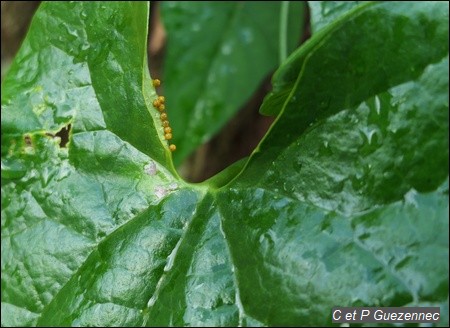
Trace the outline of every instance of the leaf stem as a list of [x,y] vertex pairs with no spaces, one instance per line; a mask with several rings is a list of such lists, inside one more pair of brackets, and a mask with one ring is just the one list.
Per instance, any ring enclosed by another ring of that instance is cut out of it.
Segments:
[[279,36],[279,45],[280,65],[287,57],[287,35],[288,21],[288,17],[289,1],[282,1],[281,6],[280,15]]

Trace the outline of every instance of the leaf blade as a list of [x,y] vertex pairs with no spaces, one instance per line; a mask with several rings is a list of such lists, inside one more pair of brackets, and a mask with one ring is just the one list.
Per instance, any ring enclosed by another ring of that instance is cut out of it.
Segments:
[[[164,86],[167,97],[167,106],[175,134],[175,141],[179,146],[174,156],[176,164],[180,164],[182,160],[198,146],[207,140],[225,124],[249,98],[264,78],[278,63],[280,4],[276,2],[254,3],[230,3],[202,2],[186,4],[181,2],[164,2],[162,9],[163,20],[168,33],[168,50],[164,68]],[[290,6],[287,30],[288,52],[293,50],[300,35],[303,7],[301,3],[292,2]]]

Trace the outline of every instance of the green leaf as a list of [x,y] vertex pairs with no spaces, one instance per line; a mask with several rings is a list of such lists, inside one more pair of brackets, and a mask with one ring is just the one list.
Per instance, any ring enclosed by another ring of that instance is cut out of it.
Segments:
[[148,301],[156,291],[162,275],[168,268],[167,259],[182,239],[184,229],[191,219],[197,200],[197,195],[190,191],[179,191],[171,195],[159,204],[150,207],[110,234],[105,239],[101,241],[79,269],[73,275],[57,295],[41,314],[38,325],[114,326],[141,326],[143,322],[143,310],[146,306]]
[[[281,13],[281,2],[214,2],[210,1],[194,2],[181,2],[169,1],[162,3],[162,17],[168,35],[163,84],[170,121],[173,127],[177,150],[174,154],[175,163],[178,164],[197,147],[206,141],[222,127],[250,97],[270,71],[274,69],[279,62],[280,50],[280,28],[285,28],[281,33],[285,38],[287,51],[294,50],[299,41],[303,19],[303,2],[289,2],[287,22],[280,21]],[[279,26],[282,22],[287,26]]]
[[[270,134],[266,136],[266,143],[270,148],[255,154],[237,182],[241,185],[255,186],[256,181],[270,190],[276,190],[290,197],[309,202],[320,207],[345,213],[360,212],[378,205],[401,199],[411,188],[424,192],[436,189],[448,175],[448,87],[448,55],[438,63],[429,65],[417,79],[399,85],[366,100],[358,105],[320,122],[310,127],[305,134],[295,137],[297,126],[284,124],[284,133],[291,138],[290,143],[284,147],[287,137],[269,143]],[[274,126],[271,131],[272,134],[278,127]],[[269,156],[272,162],[265,162]],[[280,119],[276,124],[282,124]]]
[[[439,23],[448,19],[448,6],[442,3],[382,3],[364,2],[315,34],[305,45],[294,52],[275,74],[273,80],[273,90],[266,98],[260,110],[265,115],[276,115],[282,110],[296,113],[282,116],[293,122],[303,122],[297,129],[299,135],[315,120],[329,116],[345,107],[353,106],[368,97],[417,76],[428,63],[439,61],[448,51],[448,26]],[[333,97],[328,94],[329,90],[335,90]],[[306,110],[296,110],[300,105]]]
[[[280,97],[285,97],[282,112],[276,123],[260,145],[249,166],[254,162],[265,162],[267,167],[287,146],[291,145],[315,122],[348,108],[356,108],[361,102],[385,91],[392,87],[418,78],[427,65],[441,61],[448,53],[448,7],[441,3],[426,4],[384,3],[374,4],[368,3],[354,9],[338,26],[334,25],[324,39],[320,33],[290,58],[289,63],[282,67],[278,73],[282,74],[283,69],[290,69],[286,80],[280,81],[289,93],[273,91],[261,108],[278,108]],[[306,55],[301,72],[292,80],[295,62]],[[302,49],[310,50],[307,56]],[[321,41],[311,49],[311,44]]]
[[[2,86],[2,251],[2,300],[2,326],[46,324],[52,320],[63,322],[64,315],[51,314],[51,320],[44,315],[62,295],[73,278],[99,250],[115,231],[135,220],[139,214],[182,186],[171,174],[171,160],[164,142],[157,112],[152,113],[145,104],[156,95],[150,87],[146,64],[146,42],[148,11],[148,3],[42,3],[33,21],[29,33]],[[54,134],[63,127],[71,125],[70,142],[63,148]],[[110,320],[117,322],[121,318],[114,316]],[[85,311],[93,311],[88,306]]]
[[448,202],[448,183],[442,190],[429,194],[420,195],[411,190],[404,199],[362,214],[346,216],[284,196],[278,192],[263,188],[232,189],[218,196],[219,207],[223,216],[223,230],[228,242],[240,291],[240,299],[247,314],[269,326],[295,325],[322,326],[331,325],[330,311],[337,304],[344,306],[400,306],[426,300],[436,306],[447,299],[448,285],[448,232]]
[[[448,148],[448,5],[432,3],[365,3],[331,18],[324,14],[323,28],[281,67],[288,94],[268,97],[263,107],[280,116],[253,155],[198,186],[180,181],[173,169],[156,110],[150,105],[155,96],[145,62],[148,4],[123,2],[93,3],[48,2],[41,5],[22,48],[2,86],[2,320],[2,326],[268,326],[331,325],[332,306],[441,306],[441,325],[448,326]],[[69,143],[63,147],[54,133],[71,124]],[[383,48],[370,48],[382,40]],[[116,79],[124,79],[123,83],[110,84]],[[313,24],[320,25],[317,15]]]
[[[2,135],[18,135],[26,133],[47,132],[55,133],[63,127],[72,124],[73,133],[109,130],[141,151],[167,166],[171,163],[162,147],[151,146],[163,143],[163,137],[158,130],[159,124],[153,124],[152,118],[146,105],[155,95],[154,89],[150,87],[148,71],[143,69],[146,58],[146,41],[148,18],[148,3],[108,5],[96,2],[80,4],[56,4],[44,3],[34,19],[31,29],[2,86]],[[156,110],[153,116],[156,123],[160,121]],[[91,15],[93,11],[99,15]]]
[[[113,239],[120,229],[132,231],[141,214],[150,207],[154,208],[161,198],[179,188],[170,174],[160,165],[107,130],[90,133],[74,133],[69,149],[69,156],[54,140],[42,135],[35,135],[32,139],[32,145],[15,149],[8,160],[23,162],[26,174],[21,178],[4,180],[2,175],[2,250],[2,300],[9,309],[20,308],[23,314],[19,318],[12,312],[3,312],[2,325],[49,324],[56,321],[63,325],[65,315],[70,313],[58,299],[64,296],[75,276],[87,266],[92,271],[100,265],[102,261],[88,262],[103,251],[102,245]],[[93,308],[108,308],[108,304],[85,306],[85,309],[76,313],[80,317],[89,315]],[[112,297],[111,302],[118,306],[117,313],[123,313],[129,306]],[[45,316],[55,303],[60,310],[51,312],[50,318]],[[154,167],[154,175],[146,173],[148,164]],[[122,320],[120,316],[111,316],[111,320],[117,324]],[[90,322],[99,322],[95,314]],[[155,217],[146,217],[147,221],[158,219]],[[149,281],[141,280],[147,287]],[[164,258],[168,255],[162,252]],[[138,253],[133,260],[138,259]]]

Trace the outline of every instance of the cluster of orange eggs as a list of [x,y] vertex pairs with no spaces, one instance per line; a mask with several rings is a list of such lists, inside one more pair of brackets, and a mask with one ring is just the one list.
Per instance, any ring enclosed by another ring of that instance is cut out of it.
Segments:
[[[167,114],[165,110],[165,97],[163,96],[159,96],[153,101],[153,105],[160,113],[160,117],[164,131],[164,137],[167,141],[172,139],[172,130],[169,123]],[[153,79],[152,81],[154,88],[158,87],[161,83],[159,79]],[[172,152],[176,150],[176,146],[173,144],[169,144],[169,148]]]

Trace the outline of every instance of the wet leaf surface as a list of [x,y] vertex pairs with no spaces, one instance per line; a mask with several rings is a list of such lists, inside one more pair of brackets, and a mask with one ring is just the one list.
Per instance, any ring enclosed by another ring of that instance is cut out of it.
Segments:
[[[311,8],[316,35],[288,59],[274,76],[274,90],[263,106],[269,113],[279,113],[276,122],[249,160],[238,163],[201,185],[187,184],[176,175],[158,116],[151,104],[156,95],[145,64],[148,3],[42,3],[20,52],[2,86],[2,326],[270,326],[331,325],[330,311],[333,306],[441,306],[441,325],[448,326],[448,5],[444,3],[365,3],[346,8],[318,3]],[[69,142],[62,148],[57,132],[70,126]]]

